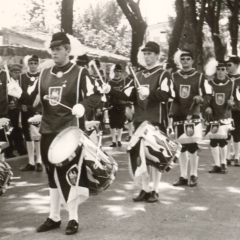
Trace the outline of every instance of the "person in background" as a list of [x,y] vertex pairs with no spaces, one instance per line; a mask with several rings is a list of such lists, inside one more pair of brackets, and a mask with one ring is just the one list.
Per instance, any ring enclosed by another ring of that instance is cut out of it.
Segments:
[[[240,166],[239,156],[240,146],[240,120],[239,122],[240,116],[240,106],[239,102],[236,102],[236,105],[233,107],[232,112],[232,116],[234,123],[234,125],[235,129],[231,132],[233,139],[234,158],[235,166],[238,167]],[[227,69],[228,75],[227,73],[227,78],[234,82],[238,90],[240,87],[240,75],[238,71],[239,66],[240,64],[240,60],[238,56],[231,56],[227,61]],[[231,147],[231,138],[228,142],[228,144],[227,165],[231,165],[231,155],[230,157],[231,151],[230,152]]]
[[[36,109],[31,105],[26,105],[22,104],[21,107],[21,118],[23,133],[25,138],[28,155],[28,162],[26,166],[20,168],[21,171],[33,171],[42,172],[43,170],[41,157],[40,152],[40,141],[32,141],[30,133],[30,130],[28,120],[36,114],[37,114]],[[37,55],[34,55],[30,56],[27,62],[28,67],[29,71],[26,73],[20,75],[20,85],[24,93],[25,92],[26,92],[30,94],[35,88],[38,82],[39,77],[40,73],[38,70],[39,63],[39,59]],[[35,167],[34,153],[34,149],[36,149],[36,165]]]
[[[14,97],[9,96],[9,106],[8,115],[12,125],[13,129],[9,137],[10,146],[11,147],[6,150],[6,157],[13,156],[13,148],[15,147],[19,155],[23,155],[27,154],[27,151],[24,143],[22,127],[21,129],[20,125],[20,121],[19,123],[20,117],[20,104],[19,104],[17,99]],[[22,69],[22,65],[18,64],[13,64],[9,66],[10,77],[19,84],[19,80]]]
[[[110,108],[108,112],[109,116],[110,129],[112,138],[112,142],[110,146],[111,147],[121,147],[122,145],[121,141],[122,135],[122,130],[124,126],[126,117],[125,116],[125,101],[123,101],[115,97],[114,95],[110,94],[108,104]],[[122,77],[122,67],[120,64],[116,64],[113,69],[113,78],[109,80],[108,84],[110,85],[112,89],[119,91],[123,90],[125,86],[125,82],[123,78]],[[117,137],[116,134],[116,129],[117,131]]]

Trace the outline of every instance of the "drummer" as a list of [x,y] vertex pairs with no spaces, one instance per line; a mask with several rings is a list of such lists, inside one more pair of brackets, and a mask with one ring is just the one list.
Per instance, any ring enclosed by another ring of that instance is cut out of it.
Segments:
[[[204,78],[203,74],[195,70],[193,66],[194,61],[192,52],[189,50],[185,50],[183,51],[179,50],[175,55],[175,62],[182,69],[172,74],[172,77],[174,85],[174,89],[176,93],[176,97],[173,101],[170,112],[170,117],[172,117],[175,124],[183,122],[187,120],[193,120],[193,124],[195,125],[194,121],[199,121],[200,125],[200,104],[204,103],[204,99],[211,97],[207,93],[208,90],[210,95],[211,91],[211,88],[207,81]],[[189,186],[193,187],[197,185],[198,175],[197,168],[198,170],[198,159],[199,161],[198,150],[199,150],[197,142],[193,138],[191,143],[186,144],[182,144],[182,152],[179,159],[180,169],[181,173],[180,178],[172,185],[177,186],[188,185],[188,163],[190,158],[190,177]],[[195,130],[190,127],[185,131],[190,130],[189,134],[184,132],[184,123],[183,123],[176,126],[177,129],[178,139],[183,135],[191,136]],[[199,133],[201,139],[201,129]]]
[[[212,87],[213,91],[209,105],[206,110],[206,114],[209,116],[209,120],[216,121],[222,121],[222,124],[224,124],[224,120],[231,120],[231,109],[235,106],[234,100],[237,101],[236,91],[236,87],[233,81],[229,80],[226,76],[227,72],[227,65],[225,61],[220,61],[216,68],[216,75],[213,80],[210,80],[209,83]],[[227,139],[228,138],[224,139],[211,139],[210,142],[211,149],[215,164],[209,173],[221,173],[225,174],[227,171],[226,161],[227,155]],[[213,126],[209,125],[206,131],[206,135],[210,131],[212,131]],[[220,126],[216,125],[216,132]],[[226,137],[228,134],[226,131]]]
[[[134,79],[127,85],[123,91],[116,90],[108,85],[104,86],[105,90],[111,95],[120,99],[133,102],[135,110],[134,121],[134,125],[136,130],[144,121],[148,121],[154,125],[159,127],[160,131],[166,132],[167,113],[166,108],[166,104],[163,104],[175,95],[169,73],[163,70],[162,69],[158,62],[158,58],[160,53],[160,46],[155,42],[149,41],[140,52],[144,61],[146,69],[137,73],[137,77],[140,84],[139,88],[134,86]],[[150,177],[142,178],[142,188],[138,196],[132,199],[136,202],[145,201],[150,202],[150,203],[158,201],[158,186],[161,179],[161,174],[158,169],[152,167],[153,187],[150,191]]]
[[[24,104],[31,105],[39,94],[40,100],[42,104],[42,110],[43,114],[40,131],[42,135],[41,142],[41,156],[47,172],[50,190],[50,213],[48,218],[41,226],[37,228],[37,232],[45,232],[60,227],[61,223],[60,214],[60,189],[58,189],[54,177],[55,166],[49,162],[48,155],[48,150],[52,142],[58,133],[70,126],[78,126],[78,118],[84,117],[85,109],[89,108],[93,108],[100,102],[101,96],[95,89],[94,83],[86,69],[78,66],[70,62],[69,57],[71,50],[71,45],[68,36],[63,32],[59,32],[54,34],[53,35],[50,45],[52,57],[55,63],[54,67],[43,70],[40,76],[38,85],[30,95],[26,92],[22,92],[21,88],[14,84],[9,84],[8,87],[9,94],[19,98],[20,101]],[[74,199],[66,204],[69,215],[69,221],[66,230],[66,235],[75,234],[78,230],[78,210],[79,198]],[[55,103],[55,100],[72,108],[72,113],[67,109]],[[53,101],[48,101],[44,100],[44,95],[48,95]],[[85,182],[87,183],[87,178]]]

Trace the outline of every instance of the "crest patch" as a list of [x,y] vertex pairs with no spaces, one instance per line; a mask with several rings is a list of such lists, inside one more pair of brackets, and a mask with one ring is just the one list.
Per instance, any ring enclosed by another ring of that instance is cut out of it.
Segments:
[[190,93],[191,87],[190,85],[180,85],[180,90],[179,94],[181,98],[185,98],[189,97]]
[[216,93],[215,96],[215,100],[218,105],[223,105],[225,101],[225,93]]
[[54,106],[59,105],[57,104],[61,101],[62,93],[62,87],[49,87],[49,96],[51,100],[49,101],[50,105]]
[[67,171],[66,176],[67,181],[69,185],[73,187],[77,185],[78,172],[78,168],[76,164],[74,165]]

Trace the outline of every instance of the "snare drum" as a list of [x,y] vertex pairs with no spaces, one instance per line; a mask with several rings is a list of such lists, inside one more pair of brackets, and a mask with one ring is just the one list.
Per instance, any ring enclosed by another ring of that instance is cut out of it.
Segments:
[[4,161],[0,161],[0,196],[5,192],[7,188],[10,184],[11,178],[13,175],[12,170],[11,172],[11,167]]
[[82,156],[86,166],[88,182],[88,187],[91,194],[96,194],[108,188],[111,184],[115,178],[116,173],[118,169],[118,166],[114,159],[106,153],[101,151],[88,137],[77,127],[69,127],[59,133],[53,141],[49,149],[48,155],[49,161],[58,167],[62,168],[63,167],[68,168],[71,164],[71,162],[76,160],[76,158],[80,159]]
[[173,123],[175,134],[175,138],[179,143],[183,144],[187,144],[196,143],[202,140],[202,121],[199,117],[198,119],[193,119],[181,121],[177,121]]
[[8,135],[10,135],[13,128],[12,127],[10,123],[10,120],[6,118],[1,118],[0,121],[0,154],[5,148],[9,147],[9,144]]
[[138,128],[133,135],[129,143],[128,149],[129,157],[131,159],[131,149],[138,144],[140,140],[143,140],[144,151],[147,164],[152,166],[156,168],[161,172],[166,172],[170,171],[179,157],[181,153],[181,148],[182,148],[181,144],[170,138],[156,127],[149,123],[150,122],[144,121]]
[[231,119],[223,119],[225,120],[212,121],[206,122],[207,127],[206,130],[206,134],[204,137],[204,139],[208,140],[211,139],[227,139],[229,135],[230,131],[234,130],[233,124],[233,120]]

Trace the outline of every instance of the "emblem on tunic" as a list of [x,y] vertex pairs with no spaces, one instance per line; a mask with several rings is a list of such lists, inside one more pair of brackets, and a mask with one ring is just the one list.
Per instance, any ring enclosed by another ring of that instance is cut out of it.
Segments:
[[216,93],[215,96],[215,100],[218,105],[223,105],[225,101],[225,93]]
[[183,75],[183,78],[186,79],[188,78],[188,75]]
[[59,79],[60,78],[63,76],[63,72],[59,71],[59,73],[58,71],[56,75]]
[[219,124],[217,123],[213,124],[211,124],[211,129],[210,130],[213,134],[217,133],[219,128]]
[[62,87],[49,87],[49,91],[50,101],[49,100],[50,105],[54,106],[59,105],[57,104],[61,101],[62,93]]
[[36,78],[35,77],[31,77],[30,79],[32,82],[35,81]]
[[194,123],[188,123],[184,125],[185,134],[189,137],[192,137],[194,134],[194,126],[195,128]]
[[190,91],[191,87],[190,85],[180,85],[180,93],[179,94],[181,98],[186,98],[190,95]]
[[237,79],[234,77],[232,77],[231,80],[234,81]]
[[77,185],[78,172],[78,168],[76,164],[74,165],[67,171],[66,176],[67,181],[69,185],[74,187],[75,186]]

